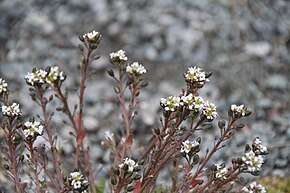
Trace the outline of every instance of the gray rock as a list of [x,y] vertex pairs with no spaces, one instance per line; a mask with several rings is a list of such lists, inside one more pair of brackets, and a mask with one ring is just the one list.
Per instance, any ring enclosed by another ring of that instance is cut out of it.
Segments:
[[267,77],[266,83],[267,87],[271,88],[272,89],[286,90],[288,87],[288,81],[286,76],[280,74],[276,74],[274,75],[273,75],[268,78]]

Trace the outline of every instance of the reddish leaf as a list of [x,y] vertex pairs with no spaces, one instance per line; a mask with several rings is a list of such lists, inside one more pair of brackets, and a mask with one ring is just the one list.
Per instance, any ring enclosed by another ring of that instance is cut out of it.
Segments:
[[195,188],[197,185],[201,185],[203,182],[203,180],[197,180],[199,179],[196,180],[192,180],[191,184],[190,188],[191,186],[191,189]]
[[135,188],[133,193],[138,193],[141,189],[142,185],[140,180],[139,179],[136,183]]
[[133,140],[132,135],[129,135],[126,140],[127,145],[131,146],[133,142]]
[[80,130],[79,126],[78,128],[80,122],[80,118],[77,114],[74,119],[75,123],[77,128],[76,128],[78,132]]
[[77,140],[77,144],[80,145],[81,145],[86,135],[86,130],[84,127],[78,134],[76,140]]

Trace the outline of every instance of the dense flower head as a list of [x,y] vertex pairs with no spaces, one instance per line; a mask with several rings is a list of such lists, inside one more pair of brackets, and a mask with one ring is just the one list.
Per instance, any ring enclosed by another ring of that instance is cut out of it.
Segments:
[[166,111],[172,111],[172,112],[176,111],[178,107],[183,106],[183,102],[181,101],[180,97],[170,96],[169,97],[165,99],[166,98],[161,98],[160,104],[165,110]]
[[218,113],[217,113],[215,104],[211,103],[207,101],[205,103],[204,101],[202,113],[205,117],[206,115],[206,119],[208,120],[212,120],[215,119],[218,115]]
[[14,102],[12,105],[8,106],[2,106],[2,114],[5,116],[20,116],[22,113],[20,109],[19,104],[18,104]]
[[5,81],[4,79],[0,78],[0,94],[8,91],[7,90],[8,85]]
[[83,35],[83,38],[88,40],[91,41],[95,41],[99,35],[99,32],[97,32],[94,30],[91,32],[87,33]]
[[44,128],[42,124],[41,126],[41,123],[37,121],[28,121],[24,123],[24,127],[25,126],[23,131],[25,138],[37,138],[35,137],[39,136],[43,135],[43,130]]
[[245,154],[242,158],[242,160],[247,171],[252,172],[260,171],[261,168],[263,163],[264,163],[263,157],[260,155],[256,155],[252,150],[250,151],[245,153]]
[[204,82],[210,81],[208,80],[210,79],[206,78],[206,74],[201,68],[194,66],[195,67],[190,67],[185,75],[185,79],[192,82],[198,82],[202,84],[204,84]]
[[138,166],[138,162],[137,164],[133,159],[126,157],[128,158],[125,158],[123,162],[119,165],[120,168],[126,170],[128,172],[133,172],[135,168],[139,167]]
[[126,69],[127,72],[132,74],[139,75],[144,74],[148,71],[144,68],[145,67],[137,62],[136,62],[132,63],[133,64],[127,66]]
[[228,169],[225,167],[223,167],[219,165],[215,165],[216,169],[215,173],[215,177],[219,179],[226,179],[227,177],[226,176],[228,172]]
[[55,67],[51,67],[49,73],[46,78],[46,82],[50,84],[51,85],[53,85],[56,81],[61,80],[62,82],[65,78],[64,73],[61,71],[60,71],[58,66],[53,66]]
[[77,191],[83,193],[87,192],[86,190],[88,187],[88,182],[80,172],[76,171],[77,172],[73,172],[69,174],[68,179],[70,184],[74,191]]
[[182,143],[182,144],[180,152],[183,153],[188,154],[192,152],[194,148],[196,148],[200,145],[199,142],[195,141],[191,141],[187,140],[183,142]]
[[34,70],[32,71],[34,72],[28,73],[25,77],[26,81],[31,85],[39,84],[43,84],[45,83],[45,79],[47,75],[47,72],[44,70],[40,69],[36,69]]
[[127,61],[128,58],[127,57],[125,54],[125,51],[124,50],[120,50],[114,53],[111,53],[110,56],[111,59],[114,60],[116,59],[122,61]]
[[242,117],[246,115],[246,107],[244,105],[240,105],[238,106],[234,104],[232,105],[231,106],[231,110],[234,116],[242,116]]
[[252,145],[253,150],[256,155],[263,155],[268,154],[268,151],[266,146],[264,146],[259,138],[260,137],[256,137],[253,142]]
[[266,193],[266,191],[265,187],[260,184],[255,183],[257,182],[253,182],[251,183],[247,186],[246,186],[243,188],[242,189],[243,192],[248,193]]
[[203,108],[203,105],[204,101],[202,97],[193,96],[193,95],[191,92],[190,94],[186,96],[182,96],[181,99],[184,103],[189,109],[197,112]]

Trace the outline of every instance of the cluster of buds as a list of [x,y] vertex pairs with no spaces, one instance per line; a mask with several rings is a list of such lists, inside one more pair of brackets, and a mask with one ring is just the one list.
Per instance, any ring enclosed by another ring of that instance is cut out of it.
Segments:
[[253,182],[249,184],[249,185],[242,188],[242,192],[245,193],[266,193],[266,191],[265,187],[264,187],[260,184],[255,183],[257,182]]
[[85,178],[80,172],[77,171],[75,172],[70,173],[66,180],[66,184],[68,188],[72,189],[74,192],[83,193],[87,193],[87,190],[89,186],[89,184],[87,180]]
[[6,105],[8,106],[4,105],[2,107],[2,113],[4,116],[11,117],[18,117],[22,115],[22,113],[20,109],[19,104],[18,104],[14,102],[12,105]]
[[5,93],[9,90],[7,88],[8,86],[8,85],[4,79],[0,78],[0,94]]
[[98,31],[97,33],[94,29],[92,32],[87,33],[82,36],[79,37],[79,39],[83,42],[87,42],[92,49],[96,49],[98,44],[99,44],[102,38],[102,36]]
[[123,169],[126,172],[131,173],[135,171],[138,172],[140,169],[138,163],[137,163],[132,159],[127,157],[119,166],[119,168]]
[[250,145],[246,145],[245,150],[245,155],[241,158],[239,159],[240,165],[244,168],[246,172],[249,172],[253,174],[254,175],[258,175],[260,172],[262,165],[264,162],[262,155],[264,155],[268,154],[267,148],[263,145],[259,139],[260,138],[255,138],[252,144],[252,148],[251,149]]
[[197,153],[200,151],[200,147],[201,139],[199,136],[195,141],[191,141],[187,140],[183,142],[182,143],[180,151],[183,157],[184,157],[189,160],[188,161],[192,159],[193,157],[193,163],[195,164],[199,161],[199,157]]
[[238,119],[242,117],[246,117],[250,115],[252,112],[251,110],[247,109],[247,107],[243,105],[240,105],[238,106],[234,104],[232,105],[231,106],[231,107],[229,111],[229,116],[235,118],[233,119]]
[[212,170],[214,174],[214,177],[220,180],[225,180],[227,178],[228,170],[229,172],[228,168],[226,168],[225,164],[217,165],[216,164],[212,166]]
[[144,68],[145,67],[137,62],[133,62],[132,64],[127,66],[126,69],[127,72],[134,75],[139,76],[137,75],[141,75],[144,74],[148,71]]
[[101,145],[106,148],[115,148],[116,146],[116,142],[114,138],[114,134],[109,131],[106,131],[105,134],[105,140],[101,142]]
[[45,70],[41,69],[34,68],[31,73],[29,72],[25,77],[25,79],[28,85],[33,86],[42,86],[43,84],[47,84],[52,86],[58,83],[59,81],[62,82],[64,81],[66,77],[62,71],[61,72],[57,66],[53,67],[47,67]]
[[30,141],[34,141],[37,137],[43,135],[43,131],[44,127],[40,122],[36,121],[32,118],[32,119],[24,123],[23,132],[24,135],[26,140]]

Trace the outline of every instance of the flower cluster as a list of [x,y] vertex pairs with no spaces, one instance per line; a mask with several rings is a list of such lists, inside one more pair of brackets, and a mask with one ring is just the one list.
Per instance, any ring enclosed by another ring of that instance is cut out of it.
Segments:
[[87,33],[83,35],[83,38],[88,40],[89,41],[96,41],[96,40],[100,34],[98,33],[100,32],[96,32],[94,29],[92,32]]
[[18,104],[14,102],[12,105],[8,106],[2,106],[2,114],[5,116],[21,116],[22,113],[20,109],[19,104]]
[[253,182],[251,183],[247,186],[246,186],[243,188],[242,189],[243,192],[248,193],[266,193],[265,187],[264,187],[260,184],[255,183],[257,182]]
[[65,77],[63,72],[59,70],[58,66],[54,66],[56,67],[51,67],[49,73],[46,78],[46,82],[50,84],[50,85],[54,85],[52,84],[56,83],[56,81],[61,80],[61,81],[65,80]]
[[215,104],[211,103],[210,104],[207,100],[203,105],[203,107],[202,114],[207,117],[205,118],[210,121],[214,119],[218,116],[218,113],[217,113]]
[[183,102],[181,101],[180,97],[171,96],[169,97],[165,99],[166,98],[161,98],[160,104],[165,110],[166,111],[171,111],[173,112],[177,110],[179,108],[177,107],[183,106]]
[[206,82],[210,81],[209,80],[206,76],[206,73],[200,68],[195,66],[193,67],[188,68],[187,74],[186,72],[185,75],[185,79],[191,82],[197,82],[203,84]]
[[245,154],[242,158],[242,160],[247,171],[251,172],[255,172],[260,171],[262,165],[264,161],[263,162],[263,157],[260,155],[256,155],[251,149],[250,151],[245,153]]
[[63,81],[65,80],[65,76],[63,72],[59,70],[60,69],[56,66],[54,67],[50,67],[46,69],[48,70],[38,69],[33,69],[33,71],[25,76],[26,81],[28,84],[33,86],[37,84],[40,85],[44,84],[46,83],[50,85],[54,85],[58,80]]
[[188,154],[192,153],[195,149],[199,147],[200,143],[197,141],[191,141],[187,140],[183,142],[182,143],[182,144],[180,152],[183,153]]
[[222,179],[223,180],[227,178],[228,169],[222,164],[223,165],[214,165],[215,171],[215,177],[219,179]]
[[41,69],[36,69],[36,68],[30,73],[28,73],[25,77],[26,80],[28,84],[32,85],[32,86],[36,84],[44,84],[45,82],[45,80],[47,73],[46,71]]
[[148,71],[144,68],[145,67],[137,62],[136,62],[132,63],[133,64],[127,66],[126,69],[127,72],[132,74],[137,75],[139,75],[144,74]]
[[74,191],[78,191],[80,193],[84,193],[88,192],[85,190],[87,189],[89,185],[87,180],[85,180],[84,176],[79,172],[73,172],[68,176],[68,180],[70,185],[73,189]]
[[184,103],[189,109],[194,111],[196,112],[200,111],[203,107],[203,105],[204,101],[202,97],[193,96],[193,95],[191,92],[190,94],[186,96],[182,96],[181,98]]
[[253,142],[252,144],[252,148],[255,154],[258,155],[264,155],[268,154],[268,151],[266,146],[264,146],[259,138],[260,137],[256,137]]
[[7,92],[7,88],[8,84],[6,83],[4,79],[0,78],[0,94],[6,92]]
[[36,139],[37,136],[39,136],[43,135],[43,128],[44,128],[42,124],[41,126],[41,123],[37,121],[28,121],[24,123],[24,127],[23,132],[26,139]]
[[119,167],[127,172],[132,172],[138,167],[138,163],[137,163],[132,159],[127,157],[123,162],[123,163],[120,164]]
[[112,53],[111,52],[110,57],[112,60],[127,61],[128,58],[127,57],[125,54],[125,51],[121,50],[118,51],[114,53]]

